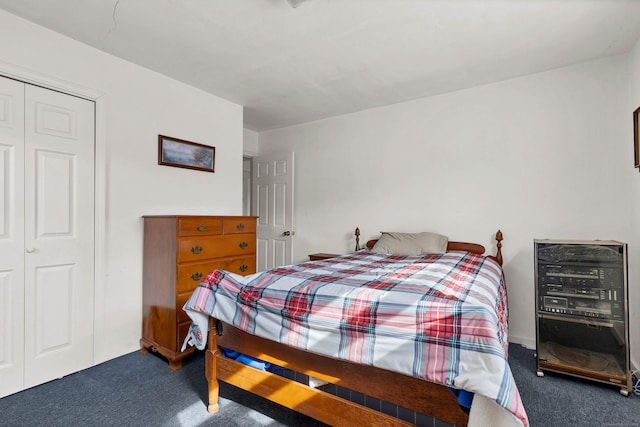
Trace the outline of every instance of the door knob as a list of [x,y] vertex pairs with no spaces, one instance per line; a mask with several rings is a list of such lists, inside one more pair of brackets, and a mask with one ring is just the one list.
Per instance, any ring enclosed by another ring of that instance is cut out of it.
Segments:
[[36,252],[36,249],[34,248],[26,248],[26,252],[28,253],[32,253]]
[[285,231],[284,233],[283,231],[283,236],[291,236],[295,235],[295,231]]

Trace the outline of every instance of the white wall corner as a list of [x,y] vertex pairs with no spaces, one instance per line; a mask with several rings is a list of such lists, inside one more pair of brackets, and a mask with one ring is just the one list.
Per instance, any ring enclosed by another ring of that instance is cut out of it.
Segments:
[[253,157],[258,155],[259,151],[259,135],[257,132],[245,129],[243,131],[243,155],[249,157]]

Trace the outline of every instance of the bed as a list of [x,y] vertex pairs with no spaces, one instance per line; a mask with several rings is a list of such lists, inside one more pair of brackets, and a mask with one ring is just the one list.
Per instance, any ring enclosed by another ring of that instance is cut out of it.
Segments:
[[[205,367],[209,395],[208,412],[218,412],[219,381],[224,381],[331,425],[406,425],[399,419],[328,393],[313,384],[319,381],[337,385],[456,425],[528,425],[526,414],[507,362],[507,320],[506,291],[502,271],[502,232],[496,232],[496,255],[485,255],[483,245],[454,241],[436,242],[440,252],[421,254],[379,251],[386,236],[368,242],[365,249],[334,258],[286,266],[244,277],[218,270],[211,272],[194,292],[183,308],[193,321],[185,343],[206,350]],[[304,384],[224,356],[231,351],[309,376],[311,384]],[[460,391],[474,395],[470,411],[465,411],[454,394]]]

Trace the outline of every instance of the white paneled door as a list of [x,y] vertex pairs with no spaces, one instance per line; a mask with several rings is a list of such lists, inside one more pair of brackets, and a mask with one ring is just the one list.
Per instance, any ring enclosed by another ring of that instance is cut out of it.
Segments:
[[0,77],[0,397],[22,389],[24,381],[24,261],[25,257],[24,244],[24,84],[19,82]]
[[280,154],[259,156],[253,159],[253,179],[252,206],[254,214],[258,216],[257,229],[257,271],[262,271],[279,266],[292,263],[292,240],[295,234],[293,227],[293,208],[294,153],[288,153]]
[[[0,150],[10,153],[0,165],[0,188],[0,206],[5,232],[0,234],[0,286],[4,286],[4,292],[0,291],[3,313],[11,311],[11,319],[6,315],[0,324],[4,333],[0,341],[0,397],[91,366],[93,362],[94,218],[94,102],[0,77],[0,97],[11,91],[13,100],[5,104],[5,117],[10,117],[13,125],[0,130]],[[10,279],[2,281],[3,274]]]

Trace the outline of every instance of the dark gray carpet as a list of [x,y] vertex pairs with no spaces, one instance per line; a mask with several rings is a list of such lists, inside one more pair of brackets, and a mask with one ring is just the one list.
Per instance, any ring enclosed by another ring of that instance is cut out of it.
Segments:
[[[135,352],[97,366],[52,382],[0,399],[0,426],[183,426],[323,426],[320,423],[226,384],[221,384],[221,408],[218,414],[211,415],[206,412],[207,387],[204,377],[204,360],[201,354],[185,360],[183,369],[173,372],[169,370],[165,361],[155,354],[144,355]],[[542,378],[536,377],[534,352],[513,344],[510,350],[510,363],[532,426],[640,426],[640,395],[627,398],[620,395],[617,388],[576,379],[567,376],[548,373]]]
[[575,426],[613,426],[617,427],[640,426],[640,396],[624,397],[619,393],[619,387],[583,380],[565,375],[546,372],[542,378],[536,376],[536,361],[534,352],[519,345],[510,344],[509,362],[532,427],[543,426],[556,427]]
[[322,426],[318,422],[232,386],[221,383],[220,412],[212,415],[206,411],[207,385],[204,375],[204,358],[202,353],[184,360],[182,369],[174,372],[168,369],[166,361],[156,354],[141,355],[138,351],[71,375],[0,399],[0,426],[14,427],[37,426],[119,426],[239,426]]

